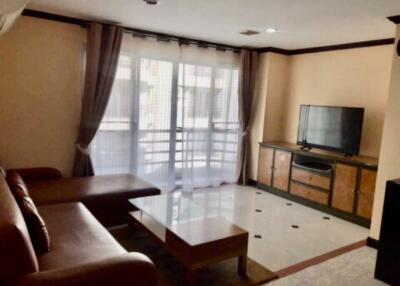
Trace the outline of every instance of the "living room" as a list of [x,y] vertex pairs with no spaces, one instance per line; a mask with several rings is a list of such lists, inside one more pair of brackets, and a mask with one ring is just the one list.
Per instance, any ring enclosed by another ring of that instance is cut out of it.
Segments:
[[245,1],[173,1],[144,0],[107,2],[103,0],[81,1],[17,0],[0,3],[0,133],[0,166],[6,170],[0,181],[1,237],[0,284],[11,285],[301,285],[398,285],[399,237],[395,222],[400,156],[396,143],[399,123],[399,25],[400,4],[394,0],[342,1],[256,1],[250,5]]

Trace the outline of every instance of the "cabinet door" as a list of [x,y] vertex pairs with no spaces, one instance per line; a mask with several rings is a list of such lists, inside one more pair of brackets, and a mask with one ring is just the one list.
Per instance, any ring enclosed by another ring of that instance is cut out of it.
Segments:
[[273,187],[274,187],[283,191],[288,191],[289,181],[289,176],[290,172],[291,164],[292,153],[290,152],[279,150],[275,150],[274,168],[273,177]]
[[358,168],[354,166],[347,165],[341,164],[336,164],[335,174],[335,178],[333,190],[332,201],[332,207],[344,211],[349,212],[353,212],[357,181]]
[[260,147],[259,155],[258,172],[258,182],[264,185],[271,186],[272,180],[272,172],[274,151],[272,148],[268,147]]
[[372,213],[373,202],[375,189],[376,178],[377,172],[372,170],[363,169],[361,172],[361,177],[359,191],[358,195],[357,214],[362,217],[369,219],[371,219]]

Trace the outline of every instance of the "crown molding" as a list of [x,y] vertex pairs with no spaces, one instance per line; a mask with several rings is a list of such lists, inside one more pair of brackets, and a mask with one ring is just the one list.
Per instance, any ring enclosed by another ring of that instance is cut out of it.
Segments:
[[271,52],[284,55],[290,55],[291,50],[289,50],[273,47],[265,47],[263,48],[255,48],[254,50],[260,53],[266,53]]
[[[271,52],[288,56],[293,55],[331,51],[358,48],[359,48],[393,44],[395,42],[394,38],[389,38],[385,39],[381,39],[369,41],[358,42],[333,45],[290,50],[288,49],[283,49],[275,47],[249,48],[248,49],[254,50],[260,53],[266,53]],[[32,17],[55,21],[87,27],[90,22],[89,20],[61,15],[29,9],[25,9],[21,15]],[[158,37],[173,38],[178,40],[183,43],[189,42],[187,43],[195,42],[205,46],[214,46],[221,49],[231,49],[235,51],[238,51],[244,47],[233,46],[199,40],[174,36],[166,34],[149,31],[128,27],[124,27],[124,30],[145,35],[152,35]],[[400,16],[396,16],[388,17],[389,20],[397,24],[400,23]]]
[[22,16],[34,17],[37,18],[66,23],[76,25],[78,25],[82,27],[86,27],[89,25],[89,21],[77,18],[60,15],[41,11],[29,9],[24,9],[23,13],[22,11]]
[[367,41],[349,43],[334,45],[315,47],[289,50],[271,47],[261,48],[255,50],[262,53],[272,52],[284,55],[295,55],[311,53],[325,52],[339,50],[370,47],[374,46],[389,45],[394,44],[395,40],[394,38],[385,38],[387,39],[382,39]]

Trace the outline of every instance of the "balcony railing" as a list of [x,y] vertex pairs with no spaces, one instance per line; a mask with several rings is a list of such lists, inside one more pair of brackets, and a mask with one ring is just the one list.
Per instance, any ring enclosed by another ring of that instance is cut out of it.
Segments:
[[102,173],[130,172],[136,169],[148,167],[149,171],[153,170],[159,166],[171,165],[171,160],[177,174],[179,174],[183,164],[193,164],[192,167],[204,167],[213,165],[216,166],[224,164],[224,166],[231,165],[233,170],[236,165],[236,160],[238,148],[238,142],[240,142],[240,131],[238,123],[234,122],[219,122],[213,123],[212,128],[177,128],[175,134],[168,129],[144,129],[134,130],[130,121],[103,121],[92,145],[92,157],[96,168]]

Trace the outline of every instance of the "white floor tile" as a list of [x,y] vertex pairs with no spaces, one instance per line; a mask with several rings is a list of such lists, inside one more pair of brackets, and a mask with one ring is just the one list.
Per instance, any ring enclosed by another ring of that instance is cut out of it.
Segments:
[[[225,185],[217,188],[207,188],[194,191],[192,195],[194,201],[206,208],[209,213],[218,214],[248,231],[250,235],[249,246],[249,256],[272,271],[276,271],[367,238],[369,230],[365,228],[327,214],[257,189],[252,187],[233,185]],[[261,239],[254,238],[254,234],[261,235]],[[328,216],[331,220],[324,220],[324,216]],[[295,224],[300,228],[292,228]],[[293,204],[289,207],[287,203]]]

